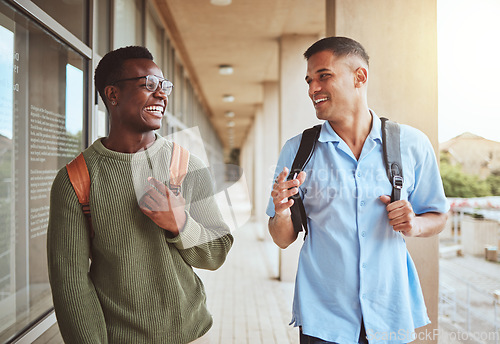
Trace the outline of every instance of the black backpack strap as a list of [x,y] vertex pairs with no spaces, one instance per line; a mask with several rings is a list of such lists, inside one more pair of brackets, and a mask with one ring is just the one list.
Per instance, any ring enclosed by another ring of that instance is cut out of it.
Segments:
[[400,146],[400,128],[399,124],[382,117],[381,119],[382,123],[382,135],[384,159],[387,174],[393,188],[391,198],[391,203],[401,199],[401,190],[403,186],[403,173]]
[[[319,137],[321,129],[321,125],[317,125],[307,129],[303,132],[299,148],[292,165],[287,180],[292,180],[302,171],[312,157],[316,143]],[[307,236],[308,230],[307,221],[307,217],[302,199],[298,193],[292,197],[294,202],[290,209],[291,211],[291,216],[295,232],[301,232],[303,227],[305,231],[305,236]]]

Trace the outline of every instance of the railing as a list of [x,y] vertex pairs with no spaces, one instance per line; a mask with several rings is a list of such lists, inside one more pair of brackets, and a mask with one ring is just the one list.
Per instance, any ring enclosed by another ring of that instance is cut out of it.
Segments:
[[[454,338],[448,338],[459,342],[468,343],[493,344],[500,344],[500,307],[498,297],[474,284],[478,282],[465,281],[450,270],[440,267],[439,312],[440,321],[448,324],[454,330],[447,335]],[[449,342],[444,337],[442,343]]]

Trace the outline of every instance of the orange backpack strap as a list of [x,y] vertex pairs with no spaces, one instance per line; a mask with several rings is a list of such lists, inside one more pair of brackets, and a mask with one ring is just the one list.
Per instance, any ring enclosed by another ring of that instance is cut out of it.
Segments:
[[169,188],[173,191],[175,195],[178,195],[180,191],[181,185],[187,173],[190,154],[188,150],[173,142],[173,147],[170,168]]
[[88,223],[90,234],[92,240],[94,236],[94,232],[91,219],[90,206],[89,202],[90,200],[90,178],[87,166],[84,158],[81,152],[76,158],[66,165],[66,167],[70,181],[74,189],[78,199]]

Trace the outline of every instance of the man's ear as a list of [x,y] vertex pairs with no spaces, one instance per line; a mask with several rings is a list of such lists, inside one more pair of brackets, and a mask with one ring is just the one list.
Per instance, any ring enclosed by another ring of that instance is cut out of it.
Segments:
[[109,104],[116,105],[118,104],[118,99],[119,89],[115,86],[109,85],[105,87],[104,92],[106,98]]
[[355,85],[357,88],[361,87],[366,84],[368,77],[368,73],[367,69],[363,67],[359,67],[355,72]]

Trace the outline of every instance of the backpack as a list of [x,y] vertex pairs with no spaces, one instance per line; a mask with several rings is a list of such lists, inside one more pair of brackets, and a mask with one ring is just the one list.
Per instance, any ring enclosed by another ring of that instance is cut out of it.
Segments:
[[[387,175],[392,186],[391,203],[401,198],[401,190],[403,186],[403,174],[400,147],[400,129],[399,124],[382,117],[381,119],[384,162],[386,169]],[[301,140],[298,151],[295,157],[289,174],[286,180],[292,180],[303,170],[313,155],[315,147],[319,137],[322,125],[317,125],[303,131]],[[295,232],[305,231],[304,240],[308,233],[307,216],[302,199],[298,193],[290,197],[295,200],[290,209],[293,226]]]
[[[74,189],[87,221],[91,240],[94,238],[95,233],[92,225],[90,207],[90,177],[86,163],[82,152],[76,158],[66,165],[66,167],[70,181]],[[169,189],[172,190],[175,195],[179,194],[181,185],[187,173],[189,160],[189,151],[174,142],[173,144],[172,154],[170,168]]]

